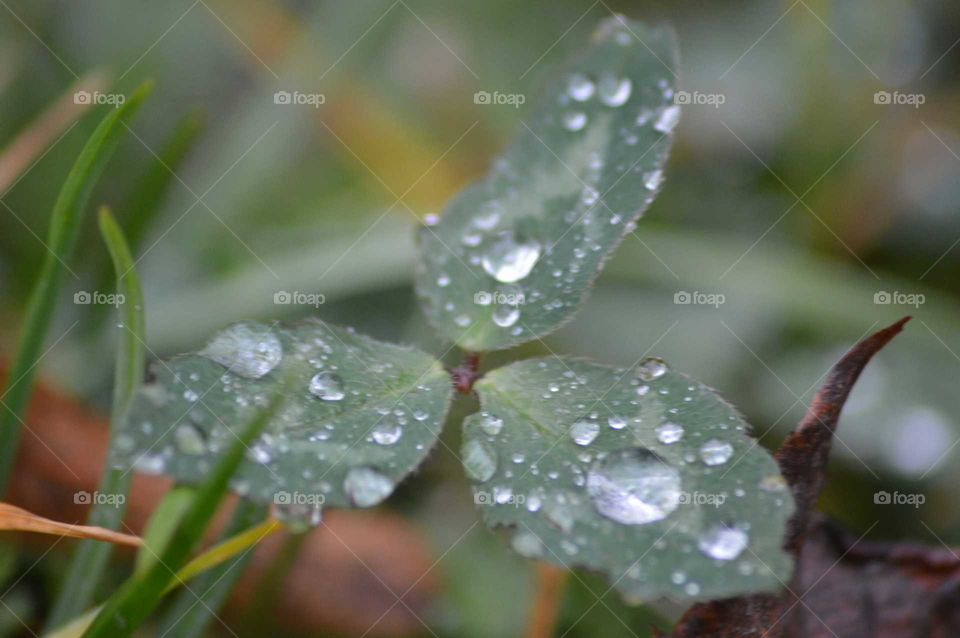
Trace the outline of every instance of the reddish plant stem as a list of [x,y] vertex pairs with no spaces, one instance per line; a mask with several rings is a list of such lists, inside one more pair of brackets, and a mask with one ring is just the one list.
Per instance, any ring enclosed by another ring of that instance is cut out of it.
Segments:
[[480,354],[473,352],[466,352],[463,359],[459,365],[450,371],[453,384],[456,391],[461,394],[470,394],[476,380],[481,376],[478,371],[480,362]]

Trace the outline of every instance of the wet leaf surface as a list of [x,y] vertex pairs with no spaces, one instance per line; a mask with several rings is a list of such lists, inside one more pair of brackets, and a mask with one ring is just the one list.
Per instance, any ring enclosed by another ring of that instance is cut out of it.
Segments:
[[494,162],[487,176],[464,190],[447,205],[437,225],[421,228],[417,287],[429,319],[447,339],[473,351],[500,349],[542,337],[569,319],[585,297],[604,262],[634,225],[660,188],[672,134],[681,110],[673,101],[677,49],[672,32],[616,17],[601,21],[588,47],[551,80],[532,113],[522,117],[517,138]]
[[792,500],[771,456],[746,435],[747,425],[739,414],[710,389],[671,369],[659,359],[647,359],[634,370],[617,369],[575,360],[552,358],[518,362],[490,373],[476,383],[483,411],[465,419],[462,458],[487,525],[508,528],[511,547],[520,554],[570,567],[583,567],[601,572],[630,600],[648,600],[665,596],[682,600],[701,600],[751,591],[776,590],[791,571],[791,559],[780,547],[787,521],[793,510]]

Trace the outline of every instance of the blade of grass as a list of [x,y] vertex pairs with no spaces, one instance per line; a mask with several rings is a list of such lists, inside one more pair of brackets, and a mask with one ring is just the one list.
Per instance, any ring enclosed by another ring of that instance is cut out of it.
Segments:
[[252,551],[262,539],[283,528],[280,523],[271,519],[265,519],[268,508],[241,501],[233,515],[230,525],[224,535],[226,539],[189,563],[178,573],[178,578],[185,581],[198,576],[189,589],[183,590],[175,597],[159,622],[155,634],[167,638],[199,638],[204,636],[252,556]]
[[188,486],[176,486],[167,492],[151,516],[143,533],[144,545],[137,554],[133,572],[135,577],[144,574],[164,551],[172,538],[177,526],[183,519],[195,496],[195,488]]
[[[237,533],[190,561],[174,575],[169,577],[167,585],[163,591],[164,595],[181,585],[195,578],[213,575],[215,569],[219,567],[230,569],[234,562],[227,561],[243,561],[261,539],[284,528],[277,520],[268,519],[252,527],[245,527],[264,517],[265,509],[242,500],[230,526],[230,533],[236,531]],[[103,604],[86,611],[52,632],[44,634],[45,638],[80,638],[103,608]],[[195,594],[190,593],[190,600],[195,601],[199,600]],[[203,580],[196,587],[203,590]],[[222,592],[224,598],[229,589]],[[206,604],[207,599],[205,594],[203,599]],[[221,587],[217,581],[216,588]],[[242,570],[235,570],[238,574]]]
[[95,71],[86,74],[71,86],[25,128],[6,146],[0,152],[0,193],[6,194],[43,155],[83,114],[91,106],[89,102],[81,102],[76,99],[77,93],[81,91],[92,93],[105,89],[109,82],[109,76],[101,71]]
[[131,635],[158,605],[174,573],[183,566],[189,555],[198,544],[205,529],[214,515],[218,505],[228,488],[230,478],[239,466],[247,449],[278,410],[283,400],[283,393],[278,393],[271,398],[268,406],[253,417],[243,428],[237,440],[215,466],[208,481],[198,488],[194,499],[157,562],[141,576],[129,578],[107,601],[89,629],[83,634],[84,638],[120,638]]
[[48,250],[27,303],[21,336],[8,375],[5,392],[0,397],[4,408],[0,413],[0,495],[5,493],[21,431],[23,413],[30,396],[39,358],[51,321],[62,282],[64,262],[69,259],[76,242],[82,212],[86,205],[93,187],[118,141],[123,128],[122,122],[133,115],[153,86],[148,83],[138,88],[124,104],[107,115],[96,128],[71,169],[53,207],[47,243]]
[[[109,252],[117,280],[117,291],[124,296],[124,303],[118,306],[121,328],[116,357],[111,424],[111,433],[116,432],[136,388],[142,380],[144,368],[145,321],[142,292],[131,252],[122,232],[106,207],[99,210],[100,230]],[[109,545],[85,540],[78,545],[62,582],[61,589],[48,619],[48,627],[58,626],[88,607],[102,578],[111,550]],[[93,507],[88,518],[87,524],[112,530],[118,530],[125,511],[125,505],[132,475],[107,464],[103,471],[98,489],[99,494],[113,495],[114,499],[98,501]]]

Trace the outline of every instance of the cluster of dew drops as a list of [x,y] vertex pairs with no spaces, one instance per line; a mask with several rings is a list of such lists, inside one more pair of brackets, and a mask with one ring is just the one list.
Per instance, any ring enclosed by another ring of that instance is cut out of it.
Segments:
[[[275,370],[285,358],[283,346],[275,331],[266,326],[239,323],[216,334],[200,354],[227,368],[220,380],[224,392],[233,394],[238,407],[265,406],[269,397],[261,391],[251,395],[240,379],[259,380]],[[286,356],[303,356],[318,371],[306,381],[304,395],[328,405],[341,405],[351,394],[342,378],[328,361],[334,350],[321,336],[313,336],[308,342],[300,341],[294,348],[296,352]],[[366,464],[348,468],[341,488],[355,506],[364,507],[377,505],[395,490],[395,482],[381,471]],[[364,435],[367,443],[379,446],[392,446],[400,442],[411,422],[423,422],[431,415],[424,409],[406,410],[399,406],[392,409],[382,406],[375,408],[377,421]],[[189,418],[191,412],[172,429],[173,444],[179,453],[194,457],[210,452],[222,451],[235,439],[223,428],[218,428],[209,435]],[[274,514],[296,532],[321,523],[322,500],[312,493],[311,498],[298,496],[301,492],[278,491],[274,499]],[[264,433],[248,448],[246,455],[250,462],[266,466],[290,449],[281,429]],[[173,449],[151,452],[137,456],[134,467],[141,473],[163,474]],[[309,442],[327,441],[337,426],[328,422],[309,435]],[[250,493],[251,486],[245,478],[235,478],[230,486],[241,495]],[[194,390],[187,388],[182,396],[189,404],[195,404],[203,398]],[[116,444],[130,453],[135,444],[128,434]],[[316,468],[308,467],[301,470],[305,484],[316,478]],[[317,484],[320,493],[329,493],[333,487],[322,481]],[[152,433],[153,425],[146,421],[140,426],[144,434]],[[194,383],[201,378],[192,371],[188,378]],[[295,411],[290,420],[303,418],[301,411]],[[425,443],[417,442],[416,449],[423,451]],[[147,392],[157,392],[156,387],[148,386]],[[426,386],[417,386],[419,391],[427,390]],[[282,424],[295,427],[301,423]],[[284,419],[283,412],[275,418]]]
[[[550,273],[558,290],[563,293],[538,305],[537,313],[560,311],[570,302],[564,299],[576,291],[575,283],[589,254],[602,252],[608,245],[603,242],[586,240],[586,229],[596,225],[600,215],[606,215],[604,222],[615,226],[622,222],[620,215],[611,211],[600,201],[601,194],[587,183],[582,190],[578,207],[569,210],[563,221],[580,228],[567,233],[570,241],[577,244],[570,259],[565,259],[563,264],[554,263],[550,242],[503,227],[505,203],[495,198],[486,202],[472,215],[460,237],[460,246],[451,247],[457,259],[481,268],[498,284],[499,297],[481,292],[468,301],[485,307],[500,299],[507,300],[495,304],[489,319],[500,329],[509,330],[512,336],[521,336],[525,330],[521,317],[521,306],[544,300],[546,293],[535,287],[522,284],[544,256],[551,260]],[[594,77],[577,71],[566,78],[565,90],[560,94],[560,105],[565,109],[559,119],[560,126],[570,135],[582,135],[590,124],[589,106],[592,101],[607,109],[626,108],[634,91],[633,80],[607,71]],[[680,107],[672,103],[673,91],[667,79],[660,79],[657,84],[662,105],[654,108],[645,105],[639,110],[634,123],[635,128],[650,127],[662,136],[671,134],[679,121]],[[461,308],[452,300],[445,300],[442,306],[459,328],[468,328],[472,325],[471,313]],[[647,192],[645,203],[649,203],[664,180],[662,170],[658,168],[643,172],[642,179]],[[596,181],[605,165],[602,157],[595,151],[590,157],[586,182]],[[636,46],[635,38],[624,29],[613,29],[614,40],[623,46]],[[636,145],[639,138],[634,130],[625,127],[619,132],[625,145]],[[440,272],[435,281],[437,288],[443,289],[451,285],[450,273]],[[510,167],[504,159],[495,166],[495,172],[510,172]],[[424,219],[427,226],[435,225],[440,219],[435,215],[429,215]],[[446,249],[438,251],[434,258],[447,260],[451,257]],[[617,166],[618,170],[644,171],[641,166]],[[635,227],[635,222],[629,221],[623,232],[631,232]]]
[[[579,451],[578,459],[590,465],[585,474],[576,462],[568,465],[575,486],[584,488],[591,506],[605,518],[624,526],[640,526],[664,520],[685,501],[681,473],[656,452],[645,447],[627,447],[608,452],[589,453],[592,445],[602,434],[601,420],[596,412],[577,417],[566,429],[570,442]],[[574,557],[590,539],[582,536],[565,537],[574,529],[581,501],[580,495],[562,490],[551,492],[538,487],[519,498],[509,486],[492,486],[492,505],[523,507],[531,513],[541,513],[552,527],[566,533],[559,546],[565,553]],[[527,460],[523,454],[514,453],[504,470],[494,444],[504,428],[504,419],[490,412],[483,412],[478,416],[479,428],[463,445],[463,461],[469,477],[477,483],[485,483],[494,478],[499,468],[504,479],[514,478]],[[719,562],[733,561],[739,558],[750,543],[748,523],[732,524],[716,523],[699,533],[695,546],[701,553]],[[669,373],[669,367],[661,358],[649,357],[642,361],[630,381],[631,392],[637,397],[629,403],[635,407],[650,393],[669,394],[666,384],[657,383]],[[734,446],[719,438],[709,438],[683,457],[686,463],[699,463],[708,468],[723,467],[734,456]],[[516,552],[529,557],[544,557],[544,542],[528,527],[514,533],[510,543]],[[658,444],[665,446],[676,445],[687,434],[683,426],[668,417],[653,429]],[[570,380],[565,384],[549,383],[543,400],[562,392],[574,393],[583,382],[569,369],[564,375]],[[762,478],[757,487],[765,492],[780,493],[787,487],[779,473]],[[700,592],[700,584],[688,580],[684,572],[673,573],[672,582],[688,595],[695,596]],[[606,417],[606,427],[617,432],[631,426],[631,419],[617,413]],[[757,567],[752,561],[741,561],[737,568],[746,576]],[[642,581],[641,567],[635,566],[627,576]],[[540,474],[537,464],[533,463],[522,473]],[[560,479],[560,472],[553,470],[546,473],[550,480]],[[735,496],[745,497],[745,490],[737,488]],[[692,395],[683,396],[683,402],[692,402]],[[692,393],[698,388],[689,385],[688,392]],[[721,424],[719,429],[728,429],[729,425]],[[676,415],[676,407],[667,411]]]

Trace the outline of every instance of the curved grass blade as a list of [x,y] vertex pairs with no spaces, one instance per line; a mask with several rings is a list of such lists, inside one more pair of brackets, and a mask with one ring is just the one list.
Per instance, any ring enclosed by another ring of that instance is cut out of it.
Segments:
[[0,495],[5,492],[18,442],[22,423],[21,416],[29,399],[41,350],[51,322],[58,294],[62,284],[64,262],[70,258],[77,238],[81,214],[88,200],[94,185],[118,141],[123,128],[120,124],[135,113],[151,89],[153,84],[147,83],[138,88],[124,104],[107,115],[96,128],[71,169],[54,205],[47,242],[48,250],[27,303],[22,332],[10,370],[4,394],[0,396],[4,408],[0,413]]
[[284,394],[277,391],[270,399],[268,406],[244,425],[237,439],[217,463],[206,482],[198,488],[194,499],[157,562],[142,576],[131,578],[107,601],[89,629],[83,634],[84,638],[120,638],[131,635],[158,605],[174,574],[186,561],[190,553],[198,544],[205,529],[216,512],[217,507],[227,490],[231,476],[236,472],[248,448],[282,406]]
[[[145,326],[142,291],[134,266],[132,255],[122,232],[107,208],[99,210],[99,227],[110,254],[116,276],[118,292],[125,297],[119,309],[121,327],[116,359],[111,426],[111,439],[115,436],[135,390],[143,378]],[[57,627],[89,606],[105,569],[111,550],[111,546],[91,541],[84,541],[79,544],[64,577],[62,588],[48,620],[49,626]],[[114,498],[94,505],[88,518],[88,524],[112,530],[118,530],[125,511],[125,498]],[[107,464],[103,472],[98,490],[102,494],[126,497],[132,475]]]
[[[189,590],[182,591],[172,602],[159,623],[156,633],[167,638],[199,638],[204,635],[239,578],[252,555],[252,550],[261,539],[282,528],[279,522],[271,519],[264,520],[268,509],[248,502],[240,501],[225,535],[226,540],[189,563],[177,574],[180,579],[186,581],[197,575]],[[211,566],[212,561],[217,561],[216,566]],[[256,525],[257,521],[263,521],[260,525]]]

